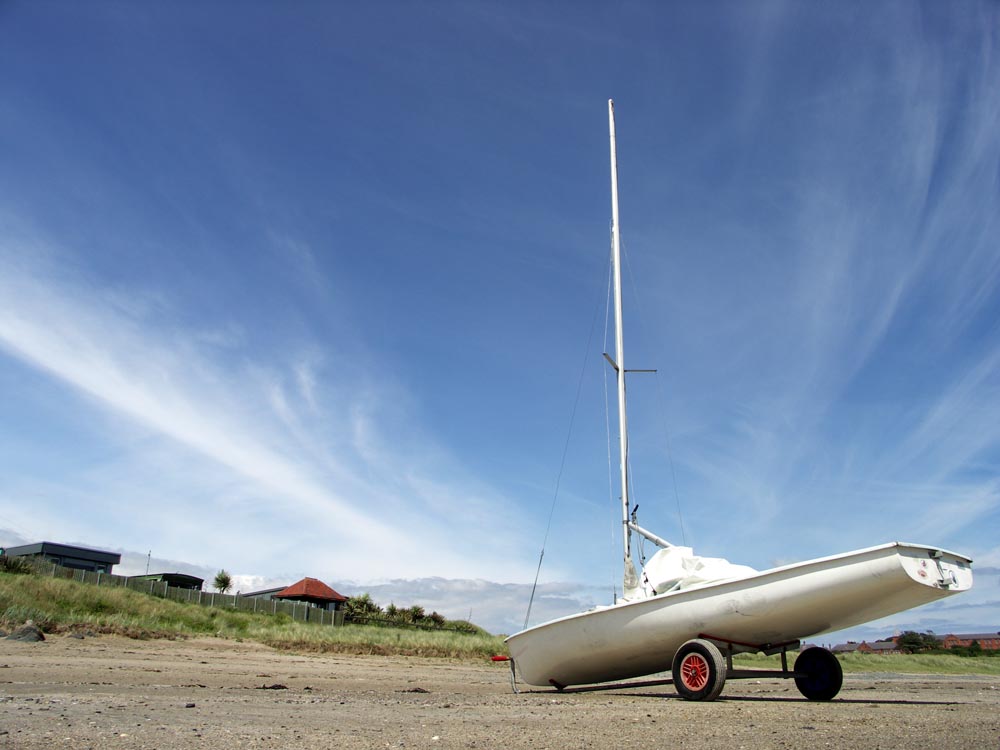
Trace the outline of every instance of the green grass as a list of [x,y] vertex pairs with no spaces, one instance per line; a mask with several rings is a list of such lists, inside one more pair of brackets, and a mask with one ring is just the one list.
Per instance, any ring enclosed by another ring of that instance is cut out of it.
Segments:
[[[986,657],[965,657],[942,654],[885,655],[855,654],[837,656],[845,673],[885,673],[963,675],[1000,675],[1000,658]],[[734,664],[742,668],[780,669],[780,656],[765,656],[758,654],[742,654],[734,657]],[[790,669],[794,663],[795,653],[790,653],[788,661]]]
[[502,639],[482,632],[471,634],[450,631],[406,630],[384,627],[348,625],[338,627],[296,622],[286,615],[267,615],[172,601],[123,588],[98,586],[62,579],[0,572],[0,626],[10,630],[31,619],[46,632],[69,632],[87,630],[99,633],[114,633],[136,638],[177,638],[208,636],[257,641],[276,648],[301,651],[365,654],[390,654],[458,658],[477,658],[507,652]]

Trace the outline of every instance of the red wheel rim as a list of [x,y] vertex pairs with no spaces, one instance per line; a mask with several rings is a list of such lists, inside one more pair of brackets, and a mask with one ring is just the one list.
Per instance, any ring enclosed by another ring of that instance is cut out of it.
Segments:
[[692,653],[685,656],[682,661],[680,667],[680,674],[684,687],[691,691],[695,692],[702,689],[707,685],[709,678],[709,665],[705,657],[697,653]]

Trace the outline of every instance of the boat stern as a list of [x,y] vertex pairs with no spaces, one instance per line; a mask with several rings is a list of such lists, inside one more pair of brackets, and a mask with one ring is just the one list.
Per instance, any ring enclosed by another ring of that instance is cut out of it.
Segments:
[[973,585],[972,560],[962,555],[933,547],[900,543],[899,552],[903,568],[912,579],[927,586],[953,594],[969,590]]

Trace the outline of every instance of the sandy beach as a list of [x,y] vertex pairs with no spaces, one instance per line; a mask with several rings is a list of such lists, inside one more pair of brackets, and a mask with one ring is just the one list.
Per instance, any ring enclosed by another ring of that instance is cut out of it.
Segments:
[[183,640],[133,640],[116,636],[73,637],[54,634],[39,644],[0,640],[0,748],[277,748],[294,747],[397,748],[584,748],[674,746],[687,749],[728,747],[752,749],[810,747],[971,749],[1000,747],[1000,681],[994,677],[848,676],[839,698],[828,704],[805,702],[791,682],[771,679],[730,681],[716,703],[688,703],[677,698],[670,685],[594,692],[563,692],[527,689],[514,695],[505,664],[397,657],[288,654],[257,644],[211,639]]

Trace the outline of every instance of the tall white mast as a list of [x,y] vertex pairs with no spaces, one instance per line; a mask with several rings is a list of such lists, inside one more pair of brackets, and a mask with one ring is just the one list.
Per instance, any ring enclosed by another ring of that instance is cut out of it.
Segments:
[[623,349],[623,328],[618,189],[618,178],[614,110],[613,100],[608,101],[610,145],[612,213],[612,257],[615,310],[616,356],[613,364],[616,370],[617,378],[622,516],[624,566],[623,593],[627,597],[638,588],[638,580],[631,554],[631,532],[629,524],[628,440],[625,383],[625,367]]

